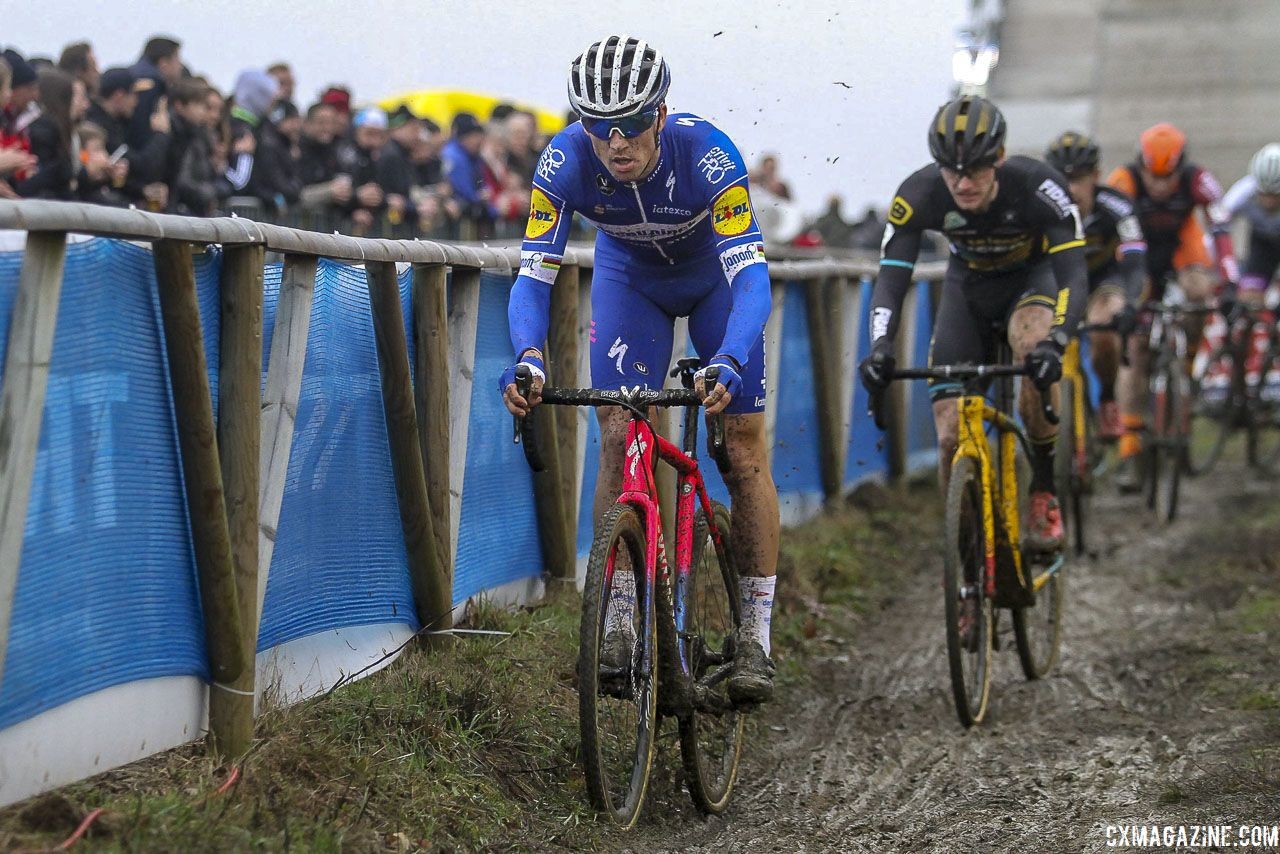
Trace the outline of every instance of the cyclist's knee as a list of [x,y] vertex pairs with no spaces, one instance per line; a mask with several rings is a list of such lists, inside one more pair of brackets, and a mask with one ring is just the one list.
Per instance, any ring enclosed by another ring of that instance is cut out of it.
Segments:
[[1052,327],[1053,312],[1045,306],[1037,305],[1029,305],[1018,309],[1010,320],[1008,331],[1008,339],[1015,361],[1022,361],[1040,341],[1047,337]]
[[1187,299],[1193,301],[1203,301],[1210,296],[1212,289],[1212,284],[1208,271],[1201,267],[1196,266],[1185,268],[1179,271],[1178,276],[1179,283]]

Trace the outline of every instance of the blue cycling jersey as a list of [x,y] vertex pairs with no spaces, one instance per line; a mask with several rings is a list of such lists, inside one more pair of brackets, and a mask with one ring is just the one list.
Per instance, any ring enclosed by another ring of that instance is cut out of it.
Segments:
[[513,346],[517,355],[529,348],[541,348],[547,332],[550,287],[558,274],[573,214],[577,213],[597,226],[596,251],[635,267],[637,278],[672,287],[670,275],[657,275],[658,270],[703,267],[717,257],[734,297],[719,351],[745,365],[769,315],[771,300],[763,242],[752,211],[744,161],[730,139],[707,120],[684,113],[669,115],[660,135],[658,164],[650,174],[639,182],[617,182],[596,156],[584,128],[576,123],[554,136],[537,164],[519,274],[510,296],[509,319]]

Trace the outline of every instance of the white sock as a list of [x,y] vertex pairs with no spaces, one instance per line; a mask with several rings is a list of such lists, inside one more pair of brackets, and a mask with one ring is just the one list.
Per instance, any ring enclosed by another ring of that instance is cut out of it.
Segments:
[[630,635],[634,635],[634,615],[636,600],[636,580],[633,572],[624,570],[614,570],[608,599],[605,626],[605,633],[620,630]]
[[742,607],[741,634],[743,638],[756,640],[762,647],[767,656],[771,653],[770,633],[771,615],[777,576],[763,577],[744,576],[739,578]]

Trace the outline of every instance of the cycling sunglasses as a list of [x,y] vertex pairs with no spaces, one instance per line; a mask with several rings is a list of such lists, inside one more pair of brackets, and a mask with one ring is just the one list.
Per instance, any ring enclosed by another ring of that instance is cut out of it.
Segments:
[[581,116],[581,122],[588,133],[596,138],[608,141],[615,130],[624,138],[630,139],[638,136],[653,127],[659,114],[659,109],[649,111],[629,116],[619,119],[593,119]]

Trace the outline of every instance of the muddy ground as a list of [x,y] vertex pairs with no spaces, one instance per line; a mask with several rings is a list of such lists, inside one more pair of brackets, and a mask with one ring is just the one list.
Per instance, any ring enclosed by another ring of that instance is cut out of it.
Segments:
[[1186,486],[1181,518],[1168,529],[1154,524],[1135,501],[1106,492],[1094,499],[1097,558],[1071,565],[1062,660],[1046,679],[1028,683],[1022,676],[1005,619],[988,722],[967,732],[957,722],[946,671],[938,542],[922,541],[909,548],[898,589],[838,637],[819,637],[809,671],[763,714],[743,765],[735,801],[723,817],[702,820],[674,789],[651,804],[637,832],[612,838],[618,851],[947,851],[1107,851],[1107,824],[1280,824],[1280,490],[1226,461],[1212,475]]

